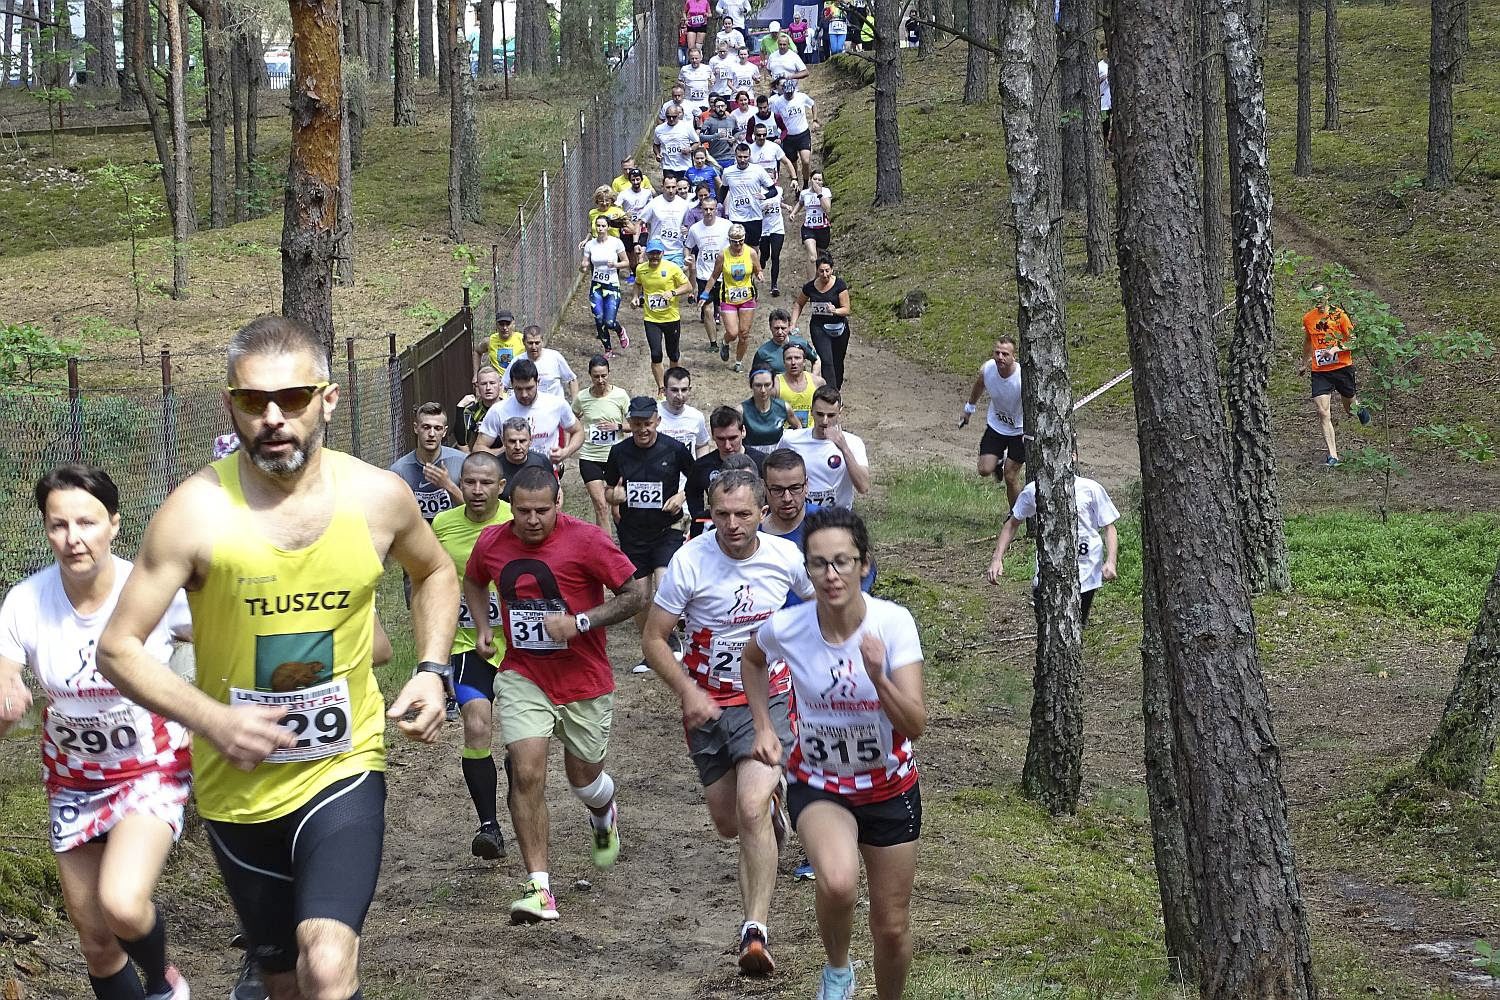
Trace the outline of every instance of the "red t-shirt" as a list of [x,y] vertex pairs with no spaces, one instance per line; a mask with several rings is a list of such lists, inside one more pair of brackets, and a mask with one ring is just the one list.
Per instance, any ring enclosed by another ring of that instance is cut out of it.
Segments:
[[476,584],[494,584],[499,597],[507,648],[499,670],[515,670],[536,684],[557,705],[598,697],[614,690],[613,672],[606,653],[606,629],[596,628],[564,645],[549,639],[541,623],[544,615],[557,612],[573,614],[589,611],[604,602],[606,588],[619,589],[634,576],[634,566],[607,535],[595,525],[560,513],[553,531],[541,545],[527,545],[516,536],[510,523],[488,527],[480,534],[466,567],[465,577]]

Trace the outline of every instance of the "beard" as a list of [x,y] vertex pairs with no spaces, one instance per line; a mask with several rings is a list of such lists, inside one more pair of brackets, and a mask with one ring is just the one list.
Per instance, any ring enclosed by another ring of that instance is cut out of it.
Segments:
[[[327,421],[320,419],[305,439],[299,439],[285,430],[277,431],[265,428],[250,441],[246,450],[253,464],[264,473],[275,476],[290,476],[300,471],[311,457],[317,453],[323,444]],[[267,444],[291,442],[294,446],[289,453],[277,456],[267,455],[263,449]]]

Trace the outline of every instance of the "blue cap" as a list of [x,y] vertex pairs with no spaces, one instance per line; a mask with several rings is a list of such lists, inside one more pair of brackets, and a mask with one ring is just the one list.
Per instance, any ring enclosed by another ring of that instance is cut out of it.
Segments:
[[665,252],[665,244],[660,238],[653,238],[648,241],[646,248],[646,252]]

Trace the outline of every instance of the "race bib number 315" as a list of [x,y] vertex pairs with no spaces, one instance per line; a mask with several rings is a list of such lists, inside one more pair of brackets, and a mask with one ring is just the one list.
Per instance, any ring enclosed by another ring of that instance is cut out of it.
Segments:
[[799,731],[799,741],[803,758],[819,770],[845,775],[852,775],[874,769],[887,753],[882,741],[879,727],[872,723],[853,723],[845,725],[810,725],[803,719]]
[[341,678],[321,685],[290,692],[269,692],[231,688],[231,705],[264,705],[286,710],[280,722],[296,736],[296,742],[291,746],[277,750],[265,759],[267,763],[282,763],[311,761],[349,752],[352,748],[352,722],[350,698],[347,681]]

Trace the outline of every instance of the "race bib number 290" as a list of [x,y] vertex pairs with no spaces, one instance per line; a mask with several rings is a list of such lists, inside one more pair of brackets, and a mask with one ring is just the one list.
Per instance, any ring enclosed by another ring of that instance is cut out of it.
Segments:
[[79,717],[64,715],[50,709],[47,714],[45,728],[51,743],[63,756],[103,765],[113,764],[136,757],[140,739],[136,729],[137,711],[127,707],[95,716]]
[[263,705],[286,710],[280,722],[297,737],[292,746],[276,750],[266,758],[266,763],[282,763],[311,761],[349,752],[352,748],[352,723],[351,706],[347,680],[340,678],[317,686],[289,692],[270,692],[231,688],[231,705]]

